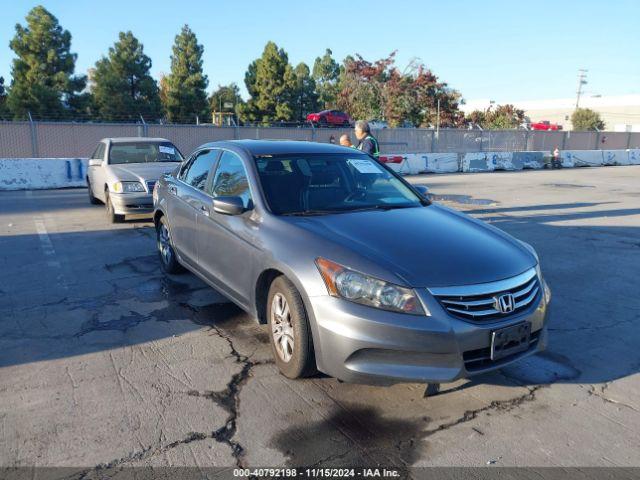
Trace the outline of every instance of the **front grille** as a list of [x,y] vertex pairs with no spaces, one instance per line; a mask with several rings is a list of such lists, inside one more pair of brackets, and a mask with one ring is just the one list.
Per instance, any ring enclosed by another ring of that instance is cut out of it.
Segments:
[[[470,372],[480,370],[494,366],[498,364],[507,362],[526,352],[517,353],[513,355],[502,358],[496,361],[491,360],[491,348],[488,347],[480,349],[467,351],[463,353],[463,358],[466,370]],[[529,347],[529,351],[537,346],[542,329],[531,333]]]
[[[510,280],[487,284],[485,289],[478,285],[468,288],[462,287],[458,288],[450,287],[430,290],[449,314],[462,319],[477,322],[484,322],[507,318],[527,310],[540,297],[540,285],[535,270],[531,270]],[[502,313],[498,307],[498,297],[510,293],[513,297],[513,310],[507,313]]]
[[148,192],[151,193],[152,193],[156,182],[154,181],[148,181],[147,184]]

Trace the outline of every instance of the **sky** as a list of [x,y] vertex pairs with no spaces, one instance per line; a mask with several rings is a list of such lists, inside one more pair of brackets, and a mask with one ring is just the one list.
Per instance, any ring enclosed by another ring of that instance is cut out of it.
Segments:
[[171,46],[182,25],[188,24],[204,46],[204,69],[209,79],[209,91],[221,84],[238,83],[246,96],[243,80],[247,65],[260,55],[267,41],[272,40],[286,50],[293,66],[302,61],[310,66],[329,47],[338,61],[350,54],[358,53],[368,60],[380,59],[397,49],[397,64],[401,69],[417,57],[441,79],[462,93],[466,100],[490,99],[498,103],[513,101],[573,97],[576,91],[578,68],[588,69],[588,84],[584,87],[586,95],[640,94],[640,0],[559,0],[501,1],[496,0],[350,1],[324,0],[320,2],[282,1],[108,0],[89,1],[69,0],[0,0],[0,75],[9,83],[13,52],[8,47],[17,23],[24,23],[26,13],[37,4],[43,4],[72,35],[72,51],[78,54],[76,72],[86,73],[117,39],[119,31],[131,30],[144,45],[145,53],[152,58],[152,75],[156,78],[169,71]]

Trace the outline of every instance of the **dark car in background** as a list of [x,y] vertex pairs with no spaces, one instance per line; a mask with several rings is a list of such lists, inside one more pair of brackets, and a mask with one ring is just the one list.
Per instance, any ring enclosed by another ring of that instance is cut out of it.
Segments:
[[154,194],[157,245],[163,269],[170,274],[187,268],[268,326],[275,361],[282,374],[293,379],[318,370],[346,381],[379,384],[402,382],[442,383],[493,370],[546,347],[549,294],[534,248],[483,222],[429,201],[424,193],[369,156],[351,148],[308,142],[243,140],[204,144],[175,172],[161,176]]
[[325,110],[320,112],[307,114],[306,120],[315,126],[326,127],[349,127],[353,122],[347,113],[337,110]]

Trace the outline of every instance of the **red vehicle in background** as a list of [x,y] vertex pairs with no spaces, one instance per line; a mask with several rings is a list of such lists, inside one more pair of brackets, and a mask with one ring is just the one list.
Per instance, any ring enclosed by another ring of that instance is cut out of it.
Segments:
[[539,122],[534,122],[530,124],[530,129],[532,130],[551,131],[555,131],[562,130],[562,126],[557,124],[552,124],[548,121],[544,120]]
[[337,110],[325,110],[317,113],[311,113],[307,115],[306,120],[316,126],[329,127],[347,127],[351,126],[352,121],[348,114]]

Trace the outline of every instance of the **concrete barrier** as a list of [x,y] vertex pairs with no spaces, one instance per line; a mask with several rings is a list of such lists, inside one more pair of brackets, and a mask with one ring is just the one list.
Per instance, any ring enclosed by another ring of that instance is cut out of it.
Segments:
[[427,154],[422,154],[421,157],[424,162],[424,169],[419,172],[427,173],[454,173],[460,171],[459,153],[429,153]]
[[34,158],[28,159],[0,159],[0,190],[47,189],[86,186],[87,159],[72,158],[68,159],[53,158],[49,159]]
[[[388,155],[381,156],[379,160],[397,172],[404,175],[411,175],[422,173],[489,172],[499,170],[545,169],[547,153],[539,151],[526,152],[489,152],[457,153],[423,153]],[[42,189],[86,186],[87,159],[75,158],[13,158],[0,160],[0,190]],[[561,152],[562,167],[600,166],[607,165],[640,165],[640,148],[629,150],[566,150]]]
[[513,161],[513,152],[488,152],[488,158],[493,165],[494,170],[502,170],[507,171],[522,170],[522,165],[516,166]]
[[629,150],[603,150],[603,165],[609,166],[622,165],[629,165]]
[[426,161],[423,155],[419,154],[405,154],[405,167],[401,173],[416,174],[426,171]]
[[572,167],[597,166],[603,166],[603,155],[601,150],[564,150],[560,152],[562,166],[571,168]]
[[640,165],[640,149],[632,149],[628,150],[628,159],[629,165]]
[[523,169],[541,169],[545,167],[545,152],[537,151],[529,151],[525,152],[513,152],[513,161],[514,165],[521,167]]
[[477,152],[475,153],[467,153],[463,154],[461,165],[461,170],[468,173],[475,172],[486,172],[494,170],[495,165],[492,161],[492,159],[488,158],[488,154],[481,152]]

